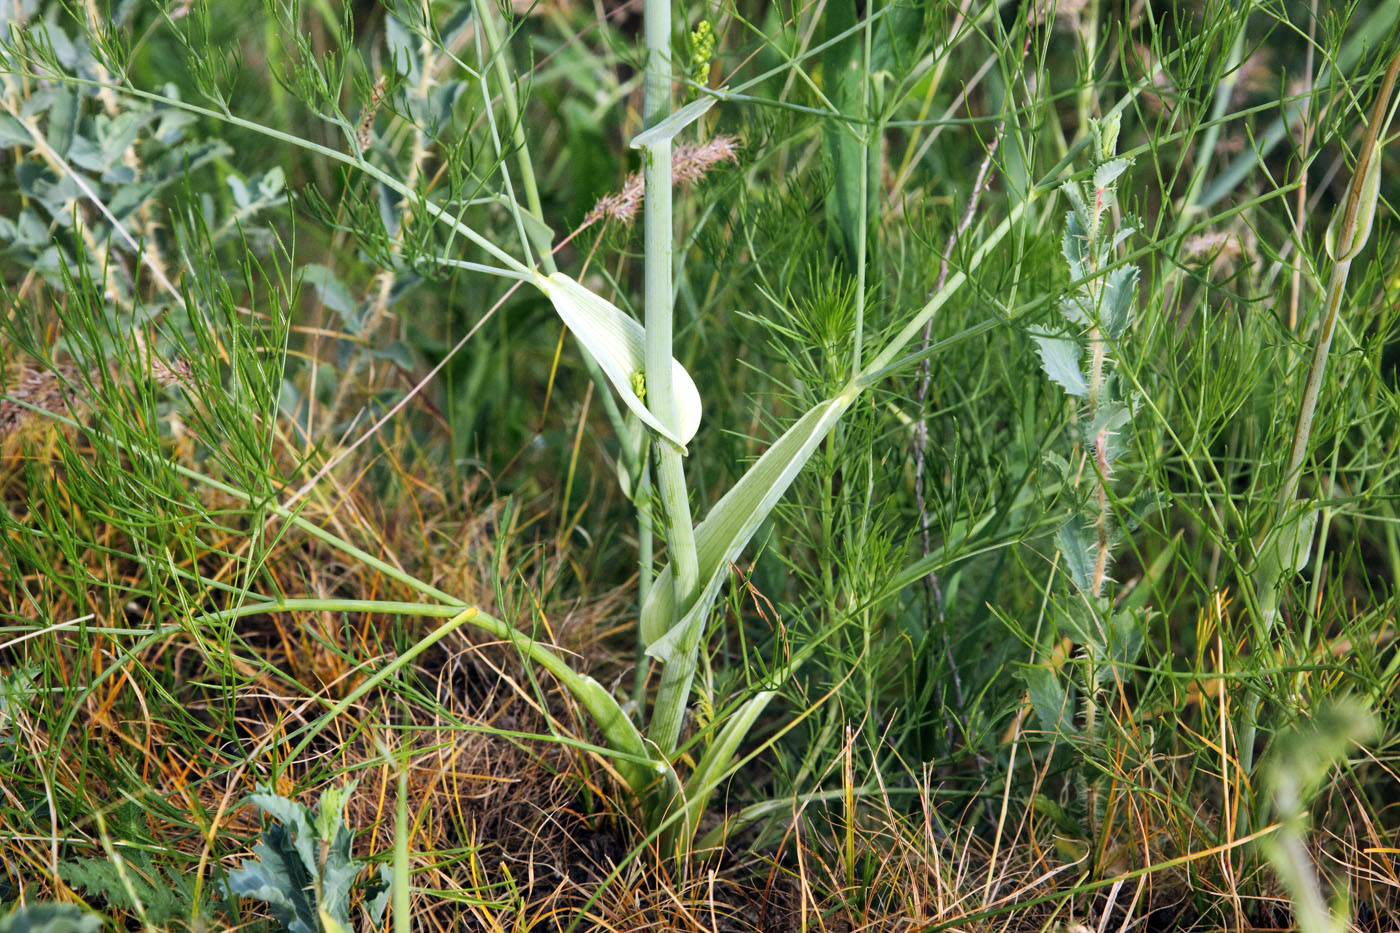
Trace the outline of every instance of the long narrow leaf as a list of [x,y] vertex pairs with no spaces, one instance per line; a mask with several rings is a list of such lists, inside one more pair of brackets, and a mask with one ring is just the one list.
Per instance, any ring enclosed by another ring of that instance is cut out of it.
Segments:
[[646,148],[670,141],[684,129],[711,109],[718,100],[717,97],[706,96],[684,106],[661,121],[633,138],[630,145],[634,149]]
[[717,595],[729,563],[738,556],[811,457],[814,451],[854,400],[858,390],[853,386],[841,395],[814,406],[781,437],[714,506],[705,520],[696,529],[696,541],[702,586],[701,595],[680,620],[676,618],[672,568],[669,564],[656,579],[641,614],[641,633],[649,655],[664,661],[670,660],[691,619],[704,616]]

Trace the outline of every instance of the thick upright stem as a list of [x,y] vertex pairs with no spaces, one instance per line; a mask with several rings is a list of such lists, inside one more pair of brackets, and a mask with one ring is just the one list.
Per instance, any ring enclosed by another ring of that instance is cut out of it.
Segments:
[[[646,387],[648,407],[663,424],[674,427],[677,423],[672,382],[672,249],[673,243],[671,142],[668,138],[643,148],[645,274]],[[689,609],[697,593],[699,576],[698,559],[680,449],[663,439],[657,443],[658,461],[657,484],[665,514],[667,540],[676,572],[673,578],[678,619]],[[671,0],[647,0],[644,13],[647,60],[644,88],[644,124],[649,129],[667,116],[671,108]],[[653,720],[652,736],[665,754],[674,750],[694,673],[694,650],[674,659],[663,672]]]

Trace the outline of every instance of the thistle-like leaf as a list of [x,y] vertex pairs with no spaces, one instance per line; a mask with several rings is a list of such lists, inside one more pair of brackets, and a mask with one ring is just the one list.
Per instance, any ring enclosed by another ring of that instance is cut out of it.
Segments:
[[246,861],[238,868],[230,872],[228,878],[229,890],[233,895],[260,900],[268,904],[276,916],[291,933],[319,933],[310,887],[312,879],[285,827],[274,824],[264,832],[262,841],[253,847],[255,859]]
[[1066,567],[1073,582],[1083,593],[1091,593],[1095,562],[1095,543],[1092,532],[1079,517],[1075,516],[1059,529],[1056,538],[1057,545],[1065,560]]
[[308,811],[303,805],[274,793],[270,788],[261,788],[246,800],[282,823],[290,835],[288,840],[309,872],[314,872],[320,863],[316,852],[318,837],[313,820]]
[[1070,181],[1064,183],[1059,190],[1070,202],[1074,219],[1078,224],[1081,235],[1087,236],[1087,232],[1090,226],[1090,211],[1078,183]]
[[1068,337],[1033,331],[1030,335],[1036,344],[1041,358],[1043,371],[1069,394],[1076,397],[1088,396],[1088,385],[1078,363],[1083,350],[1078,343]]
[[[1096,678],[1100,684],[1106,682],[1114,673],[1116,667],[1132,663],[1136,661],[1145,643],[1146,624],[1142,613],[1130,610],[1121,610],[1113,613],[1108,622],[1109,643],[1107,644],[1111,664],[1101,666],[1096,669]],[[1126,676],[1126,672],[1120,672],[1119,677]]]
[[73,904],[63,903],[39,903],[17,908],[14,912],[0,916],[0,933],[97,933],[103,928],[103,919],[100,915]]
[[[1071,279],[1075,281],[1082,279],[1087,275],[1088,239],[1086,220],[1081,216],[1078,208],[1066,213],[1065,230],[1062,240],[1062,253],[1069,266]],[[1066,190],[1075,191],[1077,196],[1077,190],[1071,187]]]
[[1131,325],[1137,296],[1138,268],[1133,265],[1125,265],[1112,270],[1107,275],[1102,313],[1102,325],[1108,337],[1115,340],[1121,337]]
[[1027,685],[1027,696],[1043,728],[1049,732],[1070,735],[1076,731],[1073,724],[1074,706],[1071,699],[1069,683],[1061,680],[1053,669],[1045,665],[1029,665],[1018,672]]
[[1103,189],[1112,186],[1131,164],[1131,160],[1124,158],[1117,158],[1099,165],[1094,172],[1094,184],[1096,188]]
[[1082,286],[1062,298],[1059,307],[1061,313],[1068,323],[1080,327],[1087,327],[1097,319],[1097,313],[1092,296],[1086,287]]

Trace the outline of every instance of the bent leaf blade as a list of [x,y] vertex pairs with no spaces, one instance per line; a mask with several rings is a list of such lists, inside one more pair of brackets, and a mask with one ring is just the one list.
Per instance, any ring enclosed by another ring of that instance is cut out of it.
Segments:
[[564,274],[556,272],[548,277],[536,275],[536,284],[548,297],[561,318],[595,360],[625,404],[648,426],[682,448],[694,436],[700,424],[702,407],[697,387],[683,366],[673,359],[673,389],[679,431],[673,432],[652,413],[638,394],[634,381],[637,374],[645,372],[645,332],[642,325],[613,304]]
[[715,505],[695,532],[702,593],[681,619],[676,619],[673,567],[669,564],[656,579],[641,613],[641,633],[648,655],[669,662],[691,619],[706,612],[718,593],[728,563],[737,558],[805,465],[816,448],[856,398],[855,388],[817,405],[789,428]]

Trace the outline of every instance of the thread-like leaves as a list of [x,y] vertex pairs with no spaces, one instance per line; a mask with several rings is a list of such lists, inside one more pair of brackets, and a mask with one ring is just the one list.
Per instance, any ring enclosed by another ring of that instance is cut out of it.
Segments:
[[555,273],[548,277],[536,274],[535,283],[549,298],[565,323],[599,365],[625,404],[645,423],[664,437],[683,448],[699,429],[702,408],[700,396],[694,382],[681,364],[673,360],[672,379],[678,427],[675,433],[652,414],[637,390],[637,375],[645,372],[645,331],[642,325],[619,308],[562,273]]

